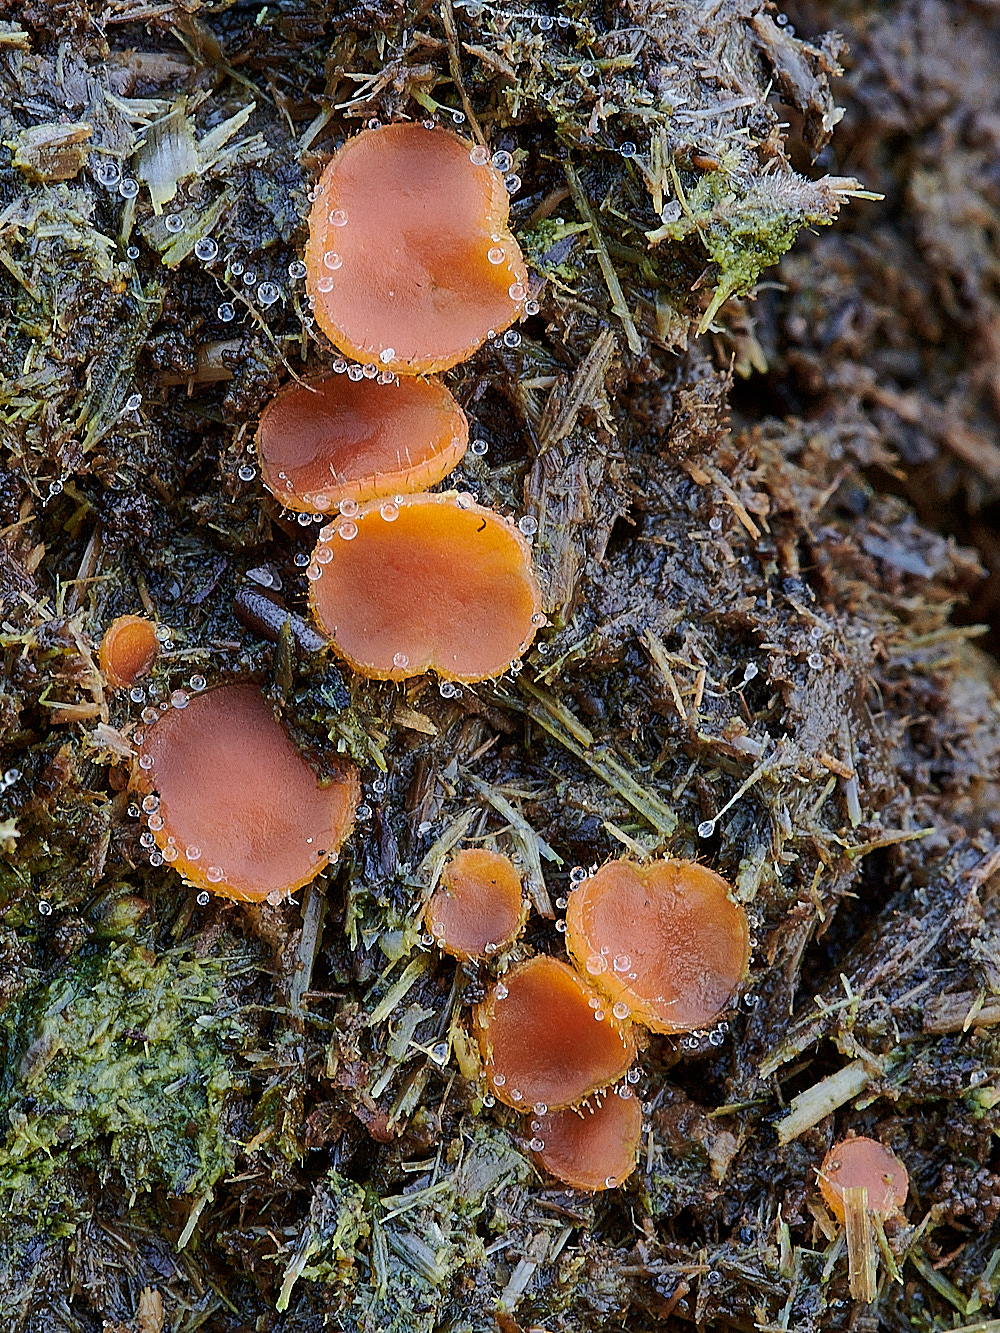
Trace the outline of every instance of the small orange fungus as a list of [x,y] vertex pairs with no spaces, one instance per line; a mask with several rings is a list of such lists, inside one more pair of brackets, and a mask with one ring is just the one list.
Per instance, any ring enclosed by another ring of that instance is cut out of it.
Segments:
[[602,999],[570,966],[547,955],[538,955],[510,972],[496,984],[476,1013],[479,1042],[490,1089],[504,1102],[519,1109],[534,1108],[538,1115],[574,1104],[620,1078],[637,1053],[631,1025],[620,1025],[607,1010]]
[[392,502],[372,502],[350,518],[342,516],[322,533],[310,568],[312,609],[335,650],[358,672],[371,678],[402,680],[433,669],[446,679],[473,682],[499,675],[528,648],[540,620],[540,592],[532,569],[530,551],[520,532],[493,511],[452,493],[403,496]]
[[293,382],[284,387],[263,411],[256,437],[263,478],[269,490],[290,510],[319,513],[332,512],[345,499],[361,503],[381,497],[424,490],[442,480],[462,459],[468,444],[468,422],[449,389],[435,379],[409,379],[387,385],[371,379],[352,380],[345,374],[334,374],[311,381],[308,386]]
[[728,883],[708,867],[684,860],[663,860],[644,865],[612,860],[571,894],[567,912],[567,946],[579,966],[609,998],[616,1013],[631,1017],[658,1032],[683,1032],[711,1023],[731,998],[746,969],[749,957],[749,929],[744,909],[730,899]]
[[103,635],[98,653],[100,668],[108,684],[114,689],[126,688],[149,672],[160,650],[155,625],[148,619],[133,614],[116,618]]
[[908,1173],[903,1163],[879,1141],[866,1137],[848,1138],[833,1146],[825,1157],[819,1172],[819,1184],[823,1198],[839,1221],[844,1222],[845,1212],[843,1192],[845,1188],[865,1186],[867,1190],[869,1211],[884,1219],[898,1211],[906,1201],[908,1190]]
[[255,685],[243,683],[220,686],[170,709],[145,733],[139,747],[137,785],[152,793],[143,804],[157,846],[164,859],[196,886],[235,900],[276,902],[313,880],[337,854],[351,828],[361,792],[355,768],[346,765],[339,779],[322,787]]
[[488,337],[509,327],[520,314],[527,294],[527,271],[519,248],[508,227],[509,199],[502,175],[490,164],[488,150],[450,132],[405,122],[363,131],[348,140],[326,167],[310,215],[310,235],[306,252],[307,286],[319,325],[341,353],[404,376],[448,369],[471,355]]
[[460,851],[444,869],[440,886],[429,901],[425,915],[425,925],[442,950],[462,960],[481,958],[512,942],[520,932],[527,915],[527,907],[523,900],[520,875],[507,857],[486,849],[467,848]]
[[565,1183],[582,1190],[595,1191],[614,1188],[630,1176],[636,1167],[638,1148],[642,1132],[642,1113],[640,1104],[625,1085],[620,1091],[628,1093],[625,1098],[611,1091],[596,1106],[589,1103],[535,1117],[531,1121],[531,1148],[538,1162],[550,1173]]

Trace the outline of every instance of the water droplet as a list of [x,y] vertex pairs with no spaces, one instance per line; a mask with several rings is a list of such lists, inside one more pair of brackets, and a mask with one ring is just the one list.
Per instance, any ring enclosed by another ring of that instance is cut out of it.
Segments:
[[184,218],[179,214],[167,214],[164,219],[164,224],[166,229],[169,233],[176,234],[180,232],[184,229]]
[[52,912],[52,908],[50,903],[45,900],[40,900],[38,907],[39,913],[44,916],[49,916]]
[[323,257],[324,266],[331,271],[337,271],[343,264],[343,259],[339,254],[331,250],[326,252]]
[[346,211],[342,209],[337,209],[330,212],[329,219],[330,224],[337,227],[341,227],[346,225],[348,221],[348,216]]
[[617,1178],[613,1176],[607,1176],[605,1182],[606,1188],[616,1188],[618,1184]]
[[504,173],[509,172],[513,164],[513,159],[510,153],[505,151],[498,151],[492,155],[492,164],[497,171]]
[[715,821],[711,820],[700,822],[697,828],[699,837],[706,839],[712,836],[715,830]]
[[303,552],[297,552],[294,557],[294,563],[296,567],[305,568],[309,563],[309,556]]
[[256,476],[256,470],[251,464],[244,464],[238,470],[237,474],[240,480],[246,482],[252,481]]
[[278,890],[273,890],[266,896],[266,902],[270,905],[275,907],[281,904],[282,899],[282,895]]
[[709,519],[708,527],[712,532],[716,533],[720,532],[723,526],[723,521],[721,517],[716,515]]
[[333,559],[333,550],[327,545],[320,545],[316,551],[314,557],[316,561],[319,565],[325,565],[330,563]]
[[154,832],[163,829],[164,821],[162,816],[158,814],[152,814],[147,821],[149,829],[153,830]]
[[376,378],[378,373],[377,365],[369,363],[364,365],[362,368],[362,373],[365,378],[372,379]]
[[223,322],[231,322],[235,317],[235,308],[230,302],[223,302],[218,306],[217,311],[218,318]]
[[547,15],[543,15],[538,18],[538,26],[541,31],[550,31],[554,23],[552,17]]
[[141,804],[141,810],[148,814],[154,813],[159,809],[160,803],[159,798],[153,794],[145,796]]
[[384,349],[380,352],[380,360],[384,363],[389,363],[395,359],[396,353],[394,348],[389,347]]
[[138,410],[142,403],[142,397],[141,393],[135,392],[130,395],[126,400],[125,405],[125,410],[129,412],[133,412]]
[[202,850],[199,846],[191,844],[185,848],[185,857],[190,861],[195,861],[199,860],[202,854]]
[[808,666],[814,670],[819,670],[823,667],[824,663],[822,655],[818,653],[811,653],[807,659]]
[[475,503],[475,498],[470,492],[459,492],[456,497],[456,502],[461,509],[470,509]]
[[237,259],[230,262],[230,271],[232,275],[237,276],[241,275],[243,273],[245,265],[241,260]]
[[112,161],[104,160],[97,167],[95,171],[95,175],[99,183],[109,188],[117,184],[120,177],[120,173],[118,165]]
[[604,1011],[598,1008],[594,1012],[594,1016],[595,1020],[600,1022],[604,1020],[606,1015]]
[[490,264],[494,265],[498,265],[504,262],[505,256],[505,251],[497,246],[493,246],[488,252],[487,257]]
[[256,284],[258,276],[255,269],[251,268],[246,270],[243,276],[243,283],[247,286],[252,286]]
[[360,381],[363,377],[363,370],[361,366],[356,364],[348,365],[348,369],[347,371],[349,379],[355,382]]
[[628,1005],[623,1002],[618,1002],[613,1007],[612,1012],[614,1017],[619,1021],[623,1021],[629,1017],[630,1010]]
[[170,702],[173,707],[177,709],[182,709],[187,707],[189,700],[186,691],[179,689],[172,692],[170,698]]
[[628,971],[631,966],[631,960],[628,955],[620,954],[614,957],[613,962],[613,969],[617,972],[623,973]]
[[471,160],[474,165],[481,166],[486,165],[490,159],[489,151],[484,145],[475,145],[471,150],[469,155]]
[[560,920],[555,923],[555,927],[557,931],[561,934],[567,932],[567,926],[566,921]]
[[322,575],[322,569],[320,565],[316,563],[310,563],[306,568],[306,577],[311,581],[317,581]]
[[491,1094],[485,1093],[482,1098],[483,1107],[492,1108],[495,1104],[495,1100]]
[[381,505],[380,510],[380,514],[383,519],[388,522],[393,522],[399,517],[399,508],[394,502],[386,502]]
[[539,303],[534,300],[529,300],[525,302],[524,309],[525,314],[529,316],[533,316],[538,314],[540,309]]
[[353,522],[349,521],[340,523],[337,530],[339,535],[343,540],[348,541],[352,540],[357,536],[358,532],[357,525]]
[[312,515],[307,512],[299,512],[296,519],[299,526],[306,527],[310,526],[312,521]]
[[454,685],[448,681],[443,681],[439,683],[439,693],[441,697],[448,699],[455,698],[458,692]]
[[494,1086],[501,1087],[505,1085],[506,1081],[506,1077],[501,1073],[493,1073],[492,1080]]
[[519,520],[517,525],[522,534],[528,537],[535,535],[538,529],[537,519],[530,515],[524,515]]
[[494,997],[499,1000],[502,1000],[508,997],[509,991],[505,984],[501,982],[498,982],[494,990]]
[[149,726],[157,720],[158,713],[156,707],[145,707],[140,714],[142,721]]
[[135,245],[129,245],[125,252],[128,259],[134,261],[138,259],[140,254],[139,247]]
[[526,295],[526,288],[519,282],[512,283],[508,290],[508,294],[513,301],[518,302],[522,301]]
[[306,276],[307,269],[305,264],[300,260],[294,260],[289,263],[287,270],[290,277],[294,280],[300,280]]
[[145,831],[139,837],[140,845],[147,849],[153,847],[155,844],[155,839],[152,833]]
[[353,499],[348,498],[341,501],[339,507],[339,511],[342,516],[346,518],[351,518],[357,515],[359,511],[359,503]]
[[621,144],[619,151],[620,155],[625,158],[633,158],[636,154],[636,145],[630,141],[626,141]]
[[147,754],[144,754],[139,757],[138,763],[140,768],[144,770],[148,770],[152,768],[154,762],[152,756]]
[[483,456],[487,453],[489,446],[488,441],[481,439],[476,439],[471,442],[470,447],[472,453],[478,456]]
[[133,199],[138,195],[139,189],[138,181],[133,178],[128,177],[121,180],[118,186],[118,191],[121,196],[126,199]]
[[581,866],[574,866],[570,871],[569,877],[572,884],[576,885],[585,881],[588,877],[586,869]]
[[505,176],[504,181],[505,188],[510,195],[514,195],[520,190],[522,183],[520,176],[515,173],[511,173]]
[[257,295],[260,304],[265,307],[269,307],[278,301],[281,295],[280,289],[274,284],[270,282],[262,282],[258,288]]
[[194,252],[197,258],[204,262],[211,262],[217,257],[219,250],[217,242],[212,237],[201,237],[196,243],[194,247]]
[[520,345],[521,341],[521,335],[517,330],[509,329],[503,336],[503,342],[506,347],[510,348],[514,348]]
[[530,1150],[541,1153],[544,1150],[545,1144],[544,1140],[536,1136],[531,1139],[529,1143]]
[[557,909],[562,910],[566,908],[568,904],[568,901],[566,897],[561,896],[556,898],[555,905]]
[[523,1098],[523,1093],[518,1089],[510,1089],[509,1095],[512,1102],[519,1103]]
[[141,686],[133,686],[129,692],[129,696],[132,702],[139,703],[143,701],[145,697],[145,692]]
[[596,66],[591,62],[589,61],[583,61],[579,67],[579,73],[583,78],[588,79],[594,75]]

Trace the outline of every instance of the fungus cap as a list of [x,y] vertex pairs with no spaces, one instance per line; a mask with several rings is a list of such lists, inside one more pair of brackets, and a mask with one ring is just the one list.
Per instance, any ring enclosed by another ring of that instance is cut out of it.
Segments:
[[378,498],[424,490],[442,480],[462,459],[468,444],[468,421],[452,394],[439,380],[411,378],[386,385],[372,379],[353,380],[344,374],[333,374],[301,384],[292,381],[279,392],[262,413],[256,436],[263,482],[282,504],[292,510],[317,513],[333,512],[344,499],[362,503]]
[[632,1018],[659,1032],[680,1032],[710,1024],[728,1003],[744,975],[749,958],[749,932],[745,909],[732,901],[726,881],[707,867],[684,860],[664,860],[641,865],[626,861],[611,861],[571,893],[567,911],[567,945],[577,964],[609,998],[612,1005],[626,1005]]
[[116,618],[103,635],[98,653],[100,669],[111,689],[125,689],[150,671],[159,651],[159,642],[156,636],[156,626],[148,619],[133,614]]
[[527,905],[523,899],[520,875],[508,857],[484,848],[467,848],[460,850],[444,869],[439,886],[428,903],[424,918],[426,927],[442,950],[463,961],[485,957],[510,944],[519,935],[527,916]]
[[[603,1099],[535,1117],[531,1123],[533,1152],[536,1159],[548,1172],[565,1183],[581,1190],[596,1191],[614,1188],[630,1176],[635,1169],[642,1130],[642,1109],[636,1097],[619,1095],[617,1091],[610,1091]],[[629,1092],[626,1085],[620,1091]]]
[[529,279],[520,250],[508,227],[509,199],[502,175],[489,163],[487,152],[450,131],[402,123],[363,131],[348,140],[325,167],[310,215],[310,235],[306,251],[307,287],[320,327],[343,354],[404,376],[445,370],[470,356],[490,336],[509,327],[521,313]]
[[243,683],[224,685],[192,697],[183,708],[171,708],[145,733],[139,747],[136,785],[157,794],[160,804],[150,819],[157,847],[169,863],[194,885],[234,900],[275,902],[311,881],[337,854],[351,828],[361,792],[355,768],[345,764],[338,779],[322,787],[255,685]]
[[526,651],[541,620],[539,588],[532,569],[530,549],[518,530],[494,512],[452,493],[410,495],[384,505],[375,500],[349,519],[342,517],[322,532],[312,562],[311,604],[318,624],[336,650],[357,672],[370,678],[402,680],[434,668],[445,679],[472,682],[498,676]]
[[908,1190],[908,1171],[898,1157],[879,1141],[866,1137],[854,1137],[833,1145],[824,1159],[818,1175],[822,1196],[840,1222],[845,1218],[843,1192],[845,1188],[864,1186],[867,1190],[869,1211],[884,1219],[898,1211],[906,1201]]
[[519,1109],[544,1106],[545,1110],[565,1108],[609,1085],[624,1074],[637,1053],[632,1027],[616,1022],[597,993],[568,965],[547,955],[538,955],[506,974],[477,1009],[476,1022],[486,1077],[494,1094],[504,1102]]

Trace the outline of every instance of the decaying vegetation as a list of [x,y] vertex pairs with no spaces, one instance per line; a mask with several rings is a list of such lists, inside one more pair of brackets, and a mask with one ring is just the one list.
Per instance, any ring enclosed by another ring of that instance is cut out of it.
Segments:
[[[995,5],[922,0],[804,5],[789,18],[756,0],[674,6],[295,0],[0,0],[0,750],[0,1029],[0,1324],[33,1333],[132,1333],[628,1329],[986,1329],[1000,1288],[998,806],[1000,731],[993,660],[976,644],[997,597],[968,538],[996,562],[1000,329],[1000,32]],[[540,311],[447,376],[479,439],[454,484],[535,525],[534,549],[550,621],[521,671],[476,688],[362,683],[324,653],[296,615],[279,632],[252,599],[262,583],[302,613],[311,530],[266,497],[253,464],[255,418],[282,381],[333,359],[313,326],[298,269],[310,188],[335,145],[361,123],[403,116],[458,123],[503,161]],[[485,977],[429,950],[418,921],[450,849],[464,841],[509,851],[527,875],[535,908],[521,950],[561,951],[557,920],[573,871],[621,854],[699,856],[733,881],[755,930],[752,972],[736,1007],[709,1032],[652,1039],[641,1059],[646,1138],[639,1173],[621,1190],[594,1197],[555,1187],[532,1167],[518,1118],[483,1095],[466,1019]],[[293,906],[240,906],[196,896],[154,854],[126,778],[134,728],[191,677],[260,679],[319,773],[343,753],[364,766],[364,816],[338,867]],[[888,1143],[911,1175],[907,1218],[886,1221],[875,1304],[850,1299],[844,1239],[814,1186],[825,1149],[850,1130]],[[144,610],[163,626],[163,653],[142,690],[109,695],[94,662],[99,635],[117,614]]]

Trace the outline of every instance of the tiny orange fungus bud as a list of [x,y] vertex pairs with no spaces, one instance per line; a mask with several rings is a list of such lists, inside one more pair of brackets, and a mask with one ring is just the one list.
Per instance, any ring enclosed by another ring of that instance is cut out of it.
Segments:
[[135,615],[127,615],[115,619],[103,635],[98,654],[100,668],[108,684],[114,689],[126,688],[149,672],[159,652],[159,643],[156,636],[156,627],[149,619]]
[[426,493],[381,504],[375,500],[349,518],[342,516],[323,533],[313,555],[312,607],[318,623],[336,650],[356,671],[371,678],[401,680],[434,669],[445,679],[472,682],[500,675],[527,650],[540,620],[540,592],[532,569],[530,550],[520,533],[493,511],[455,494]]
[[509,972],[496,984],[478,1010],[476,1020],[486,1079],[497,1098],[520,1110],[535,1108],[540,1113],[569,1106],[614,1082],[626,1071],[637,1053],[632,1027],[615,1021],[601,997],[568,965],[547,955],[539,955]]
[[611,861],[571,893],[567,913],[567,945],[575,961],[617,1008],[656,1031],[669,1033],[689,1030],[712,1023],[731,998],[745,972],[749,957],[749,932],[745,909],[732,901],[726,881],[707,867],[684,860],[661,860],[644,866],[626,861]]
[[322,786],[255,685],[245,683],[220,686],[170,709],[146,731],[138,748],[136,784],[159,798],[148,819],[162,857],[197,887],[237,900],[276,902],[312,881],[337,854],[351,828],[361,792],[355,768],[345,764],[338,779]]
[[256,437],[264,483],[286,508],[320,514],[334,511],[344,499],[362,503],[377,498],[424,490],[442,480],[462,459],[468,444],[468,421],[450,391],[438,380],[413,378],[386,385],[373,379],[352,380],[345,374],[331,374],[303,385],[293,382],[285,386],[263,411]]
[[531,1146],[537,1161],[550,1173],[565,1183],[582,1190],[597,1191],[617,1187],[635,1170],[642,1131],[642,1110],[635,1096],[623,1097],[610,1090],[597,1105],[589,1103],[534,1117],[531,1122]]
[[490,164],[487,151],[451,132],[405,122],[363,131],[348,140],[325,168],[310,215],[310,236],[305,256],[308,289],[319,325],[341,353],[404,376],[445,370],[470,356],[488,337],[509,327],[521,312],[527,291],[527,274],[521,252],[508,227],[509,199],[502,175]]
[[521,931],[527,916],[527,906],[523,900],[520,875],[507,857],[486,849],[468,848],[460,851],[444,869],[440,885],[430,900],[425,913],[425,925],[442,950],[462,960],[482,958],[511,943]]
[[833,1146],[824,1158],[818,1177],[822,1197],[840,1222],[845,1221],[844,1189],[863,1186],[867,1189],[868,1211],[884,1219],[898,1211],[906,1201],[908,1190],[908,1172],[900,1159],[879,1141],[866,1137],[848,1138]]

